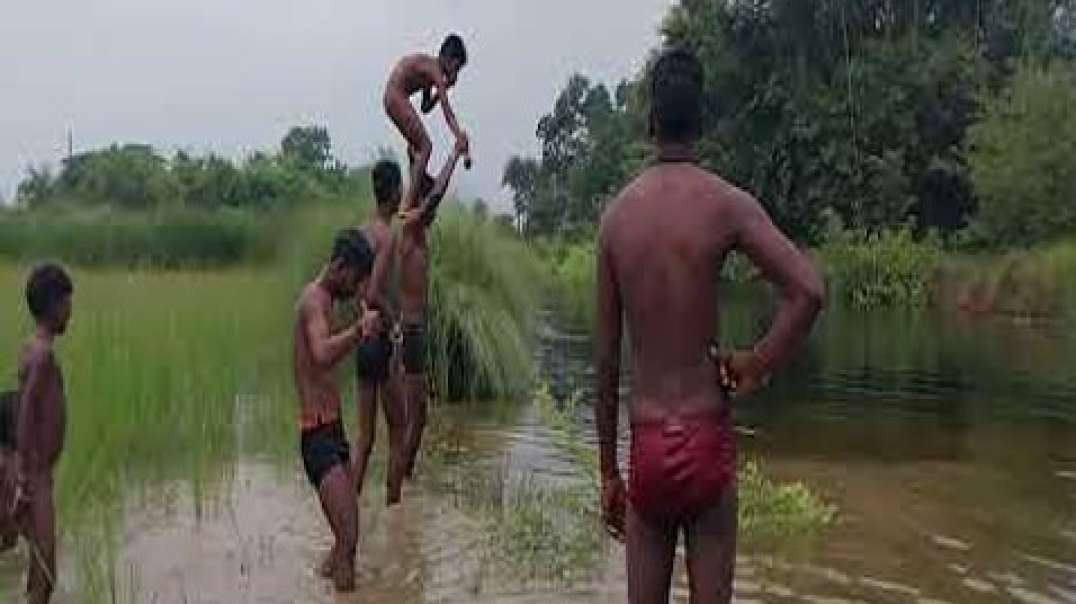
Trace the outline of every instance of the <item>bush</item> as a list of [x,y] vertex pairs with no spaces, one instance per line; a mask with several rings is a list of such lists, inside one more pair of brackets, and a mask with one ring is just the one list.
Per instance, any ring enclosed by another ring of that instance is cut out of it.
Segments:
[[915,240],[909,226],[901,228],[870,233],[860,230],[830,229],[820,250],[826,269],[830,290],[857,308],[864,309],[897,306],[924,306],[930,301],[930,285],[942,253],[941,242],[935,237],[929,236],[919,241]]
[[1028,65],[1022,66],[1014,77],[1012,88],[1003,95],[988,99],[982,120],[970,129],[968,139],[969,155],[973,184],[980,201],[980,213],[974,229],[980,239],[993,245],[1029,245],[1076,229],[1076,82],[1070,64],[1056,64],[1045,69]]

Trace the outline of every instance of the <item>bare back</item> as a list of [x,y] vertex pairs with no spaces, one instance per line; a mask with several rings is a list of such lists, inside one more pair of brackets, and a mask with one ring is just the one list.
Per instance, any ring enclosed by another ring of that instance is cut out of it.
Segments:
[[[719,336],[718,274],[730,250],[742,250],[780,287],[798,286],[815,273],[795,247],[777,230],[756,201],[747,194],[692,163],[660,163],[646,170],[624,190],[603,217],[599,245],[599,277],[609,294],[599,296],[599,313],[623,313],[630,337],[634,373],[632,415],[637,420],[660,418],[672,411],[684,412],[705,411],[725,404],[716,368],[707,355],[709,341]],[[775,333],[789,330],[787,326],[777,325],[766,339],[779,346],[798,340],[800,334]]]
[[[20,392],[27,392],[30,374],[36,371],[40,386],[36,391],[35,400],[23,402],[33,405],[29,442],[25,446],[33,449],[33,457],[42,465],[32,471],[50,471],[58,460],[64,446],[66,426],[66,401],[62,371],[55,358],[51,345],[35,337],[25,345],[20,356],[19,375],[19,384]],[[25,447],[20,441],[19,448]]]
[[438,58],[420,53],[415,53],[403,57],[394,67],[390,74],[387,86],[387,91],[396,94],[401,94],[406,97],[410,97],[417,92],[434,86],[435,82],[432,76],[433,70],[440,68]]
[[320,321],[331,322],[332,302],[330,296],[315,285],[311,284],[306,286],[298,302],[296,312],[297,316],[293,334],[293,366],[294,378],[301,405],[300,418],[302,426],[307,427],[316,426],[340,418],[340,395],[332,366],[317,363],[309,339],[311,321]]

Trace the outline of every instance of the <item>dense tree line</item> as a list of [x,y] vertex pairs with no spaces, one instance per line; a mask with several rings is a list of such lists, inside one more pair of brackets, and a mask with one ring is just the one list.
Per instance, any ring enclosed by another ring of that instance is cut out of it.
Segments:
[[56,207],[105,207],[127,210],[146,210],[166,208],[214,209],[239,208],[262,210],[276,209],[314,198],[365,191],[369,186],[363,174],[349,169],[333,157],[331,139],[326,128],[318,126],[293,127],[282,140],[279,152],[272,154],[256,153],[239,162],[211,154],[197,158],[181,150],[169,158],[148,145],[126,144],[76,154],[63,160],[55,173],[46,168],[32,168],[17,188],[16,206],[29,209]]
[[[1054,212],[1059,205],[1071,209],[1076,133],[1051,121],[1075,122],[1076,0],[683,0],[668,13],[661,28],[665,44],[695,48],[707,67],[705,132],[699,148],[703,163],[758,196],[780,225],[802,242],[819,243],[835,215],[846,227],[870,231],[911,224],[919,231],[962,232],[986,242],[1026,243],[1076,226],[1076,211]],[[528,235],[590,232],[607,200],[647,161],[646,69],[640,76],[611,88],[574,74],[536,130],[542,149],[538,158],[513,157],[504,168],[503,183],[512,189],[517,226]],[[1014,226],[1007,216],[1028,220],[1049,214],[1049,227]],[[1026,142],[1012,149],[1001,141],[1016,137]],[[999,180],[997,165],[1016,165]],[[1021,206],[1035,204],[1038,210],[1023,213]]]

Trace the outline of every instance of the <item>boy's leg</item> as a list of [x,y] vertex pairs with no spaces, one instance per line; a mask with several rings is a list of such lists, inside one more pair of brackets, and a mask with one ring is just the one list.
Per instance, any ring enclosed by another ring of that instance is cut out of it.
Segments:
[[407,409],[408,417],[408,428],[404,459],[404,475],[408,480],[413,479],[414,469],[417,457],[421,447],[421,442],[428,418],[428,402],[426,378],[426,374],[409,374],[404,377],[407,393],[408,405]]
[[653,522],[641,517],[629,504],[627,513],[626,532],[626,560],[628,580],[628,599],[630,604],[668,604],[677,538],[677,525]]
[[370,456],[375,442],[377,407],[378,385],[376,381],[360,378],[358,384],[358,432],[356,436],[356,457],[354,463],[355,470],[354,477],[357,495],[361,495]]
[[37,477],[32,479],[32,498],[28,505],[25,530],[30,550],[30,559],[27,577],[27,592],[29,604],[47,604],[55,587],[56,575],[55,550],[55,516],[51,477]]
[[404,467],[404,460],[407,425],[406,411],[403,406],[404,400],[402,396],[400,380],[401,374],[397,372],[390,372],[388,379],[381,385],[380,392],[386,422],[389,441],[388,459],[386,475],[386,505],[391,506],[400,501]]
[[691,594],[690,599],[691,604],[724,604],[730,602],[732,598],[736,551],[737,515],[737,497],[735,488],[730,488],[718,502],[688,525],[686,531],[686,550],[689,581]]
[[408,98],[401,94],[390,94],[385,97],[385,108],[390,118],[404,137],[408,145],[408,154],[411,162],[410,171],[410,184],[401,205],[401,211],[407,211],[417,205],[418,201],[417,186],[425,177],[432,150],[432,143],[420,118]]
[[331,573],[337,591],[352,591],[355,585],[355,561],[358,533],[358,510],[355,489],[345,463],[341,463],[332,467],[323,477],[318,488],[319,497],[335,538],[332,556],[333,560]]

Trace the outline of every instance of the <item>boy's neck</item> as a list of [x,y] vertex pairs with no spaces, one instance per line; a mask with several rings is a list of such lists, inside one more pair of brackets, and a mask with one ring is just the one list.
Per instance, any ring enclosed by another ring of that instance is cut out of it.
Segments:
[[391,208],[385,207],[379,205],[375,207],[374,216],[375,218],[387,224],[391,222],[395,212],[393,212]]
[[35,337],[40,340],[50,344],[54,341],[56,334],[56,330],[46,322],[40,322],[36,324],[35,333]]
[[658,161],[675,163],[682,162],[697,162],[698,158],[695,144],[691,143],[656,141],[655,146]]

